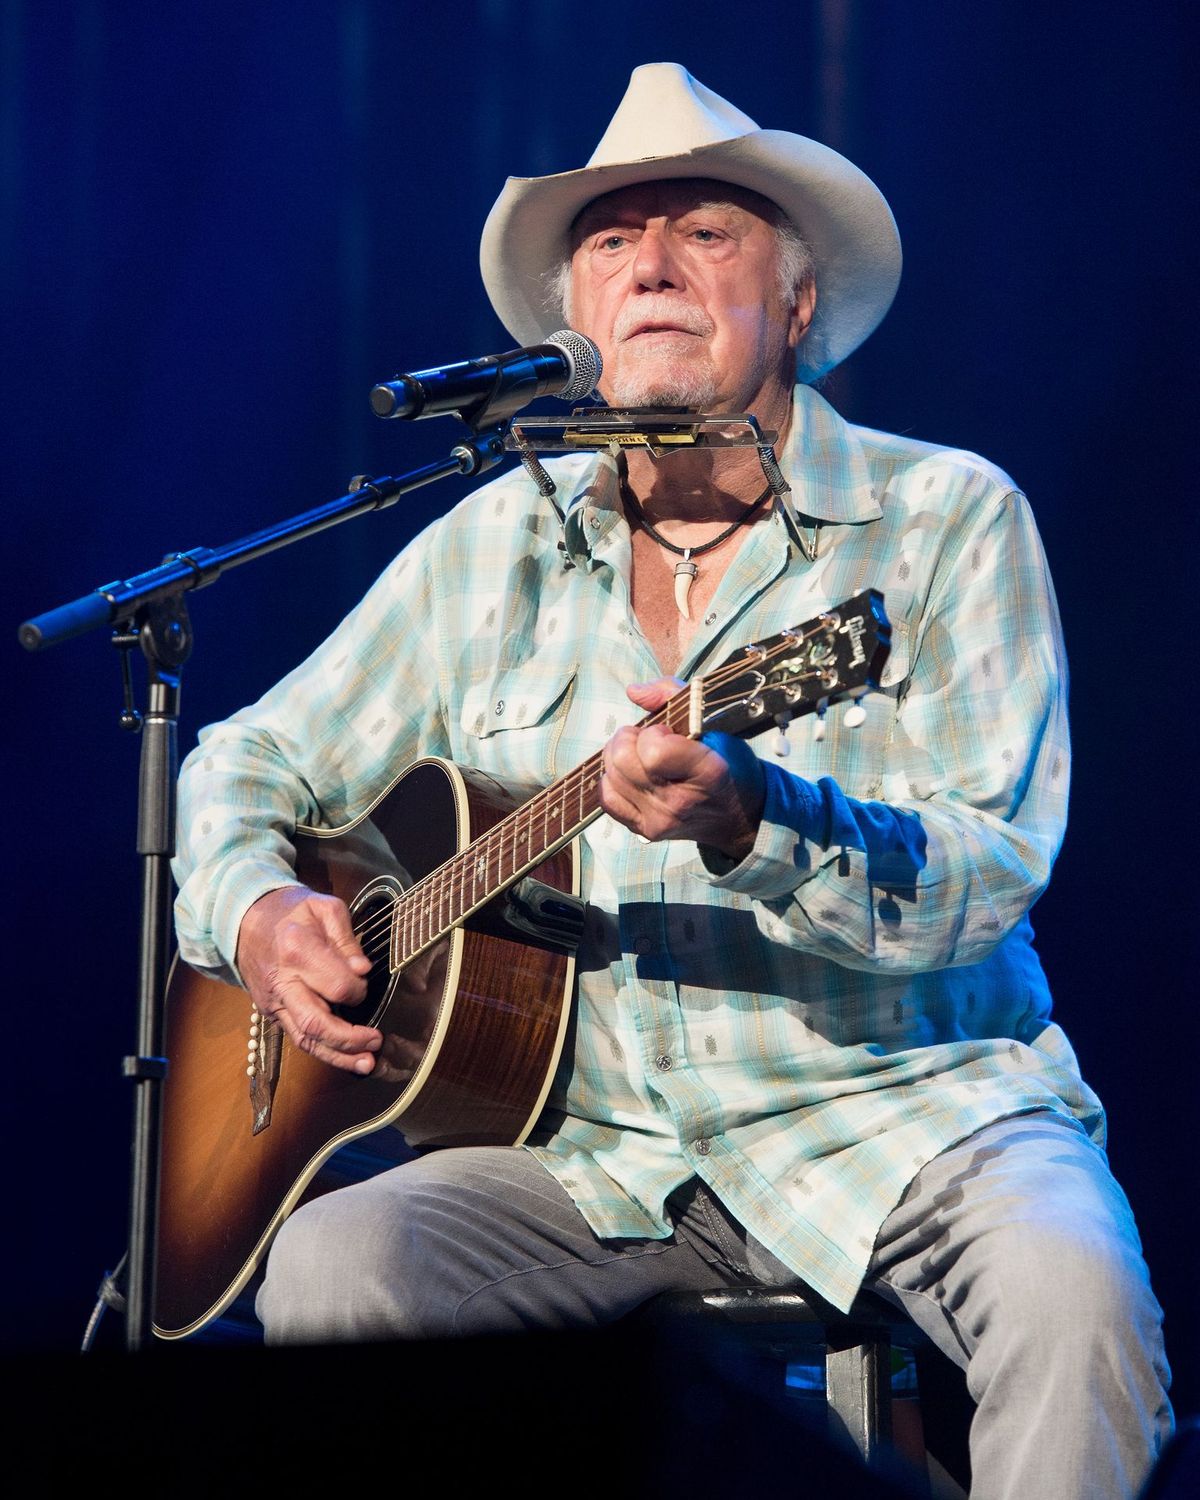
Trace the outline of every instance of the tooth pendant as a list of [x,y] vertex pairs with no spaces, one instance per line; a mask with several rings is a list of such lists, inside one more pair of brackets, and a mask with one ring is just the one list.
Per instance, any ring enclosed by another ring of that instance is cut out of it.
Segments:
[[674,596],[678,611],[684,619],[690,619],[688,599],[691,583],[698,573],[698,566],[690,560],[691,548],[685,550],[682,560],[677,563],[674,569]]

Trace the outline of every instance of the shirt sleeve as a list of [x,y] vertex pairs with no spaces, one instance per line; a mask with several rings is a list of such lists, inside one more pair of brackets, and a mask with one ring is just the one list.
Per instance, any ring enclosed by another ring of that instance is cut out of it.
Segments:
[[226,981],[237,980],[233,965],[240,922],[251,904],[269,891],[295,882],[293,835],[297,825],[338,826],[365,810],[401,769],[420,753],[446,754],[444,695],[436,654],[426,648],[434,638],[434,600],[425,534],[399,556],[331,636],[302,664],[252,706],[203,731],[180,771],[176,873],[176,926],[181,956],[195,968]]
[[833,777],[809,783],[765,761],[766,801],[755,848],[736,866],[702,853],[695,872],[710,884],[753,897],[758,924],[766,937],[849,966],[914,972],[979,962],[1014,928],[1047,884],[1065,827],[1069,773],[1066,665],[1056,601],[1037,530],[1025,497],[1012,491],[979,506],[948,542],[916,630],[909,675],[898,697],[877,800],[847,797]]

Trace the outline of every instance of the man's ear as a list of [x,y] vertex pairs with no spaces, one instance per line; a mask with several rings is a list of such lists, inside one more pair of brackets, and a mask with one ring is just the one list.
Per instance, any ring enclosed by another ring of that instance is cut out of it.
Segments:
[[797,289],[789,315],[788,346],[794,350],[799,346],[811,323],[815,312],[816,296],[815,286],[811,280],[803,287]]

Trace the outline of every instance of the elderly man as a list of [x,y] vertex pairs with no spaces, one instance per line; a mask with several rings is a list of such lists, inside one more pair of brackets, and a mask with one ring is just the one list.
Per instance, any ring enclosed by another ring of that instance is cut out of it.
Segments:
[[[553,178],[508,182],[483,234],[483,277],[502,319],[521,342],[540,340],[565,317],[601,349],[609,404],[752,413],[774,431],[790,497],[771,489],[753,447],[552,459],[553,508],[519,469],[486,486],[413,542],[321,649],[259,703],[205,733],[182,778],[179,928],[184,955],[198,968],[243,981],[259,1010],[331,1067],[371,1074],[381,1035],[335,1009],[361,999],[369,966],[344,905],[296,883],[289,840],[297,822],[341,824],[359,815],[408,761],[431,753],[526,784],[546,785],[603,746],[602,817],[581,837],[584,919],[570,1044],[527,1146],[439,1150],[299,1210],[278,1234],[258,1306],[271,1340],[359,1339],[599,1326],[663,1290],[728,1284],[807,1285],[843,1308],[865,1284],[902,1308],[962,1367],[977,1405],[972,1450],[977,1496],[1133,1494],[1171,1425],[1159,1321],[1129,1209],[1102,1154],[1103,1114],[1051,1012],[1027,914],[1048,879],[1067,808],[1065,665],[1051,586],[1028,505],[1005,474],[974,456],[847,426],[808,384],[850,352],[884,316],[899,275],[899,244],[887,205],[863,174],[816,142],[759,127],[673,64],[641,67],[589,166]],[[793,726],[788,768],[758,744],[637,724],[685,679],[868,586],[882,590],[895,633],[883,691],[864,699],[865,723]]]

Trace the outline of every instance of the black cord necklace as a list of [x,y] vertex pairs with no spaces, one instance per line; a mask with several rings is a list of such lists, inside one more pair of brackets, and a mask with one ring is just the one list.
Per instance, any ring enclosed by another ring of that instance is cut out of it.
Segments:
[[647,518],[623,476],[620,481],[621,494],[628,514],[658,545],[682,559],[674,568],[674,585],[675,601],[680,614],[684,619],[690,619],[688,599],[691,584],[698,573],[698,566],[691,560],[718,547],[742,526],[747,525],[770,498],[773,492],[770,485],[742,515],[715,537],[695,547],[680,547],[663,536]]

